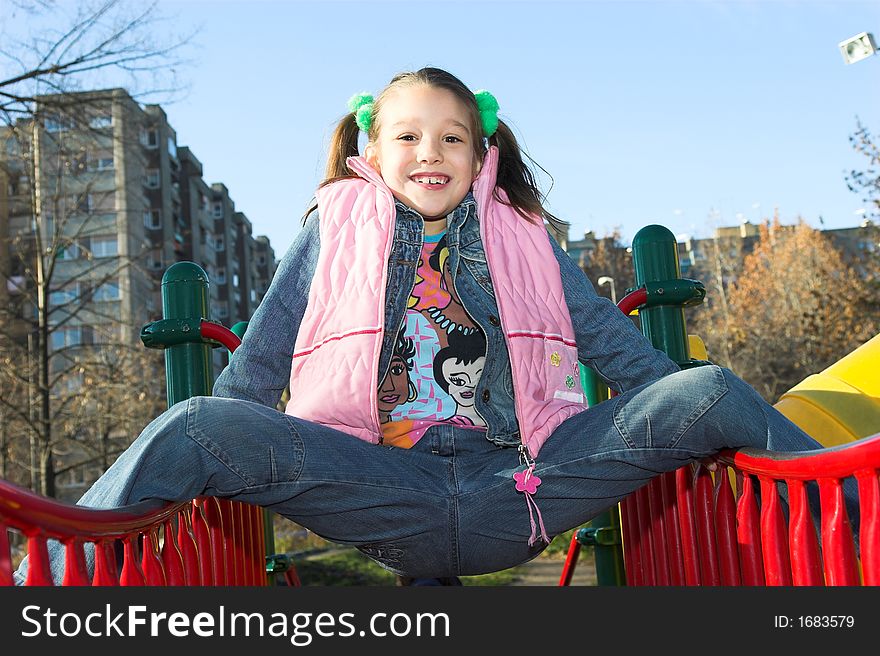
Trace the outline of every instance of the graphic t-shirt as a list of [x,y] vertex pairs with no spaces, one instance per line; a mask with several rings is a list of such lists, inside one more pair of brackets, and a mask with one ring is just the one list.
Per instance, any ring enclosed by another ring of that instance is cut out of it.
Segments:
[[485,423],[475,410],[476,388],[485,363],[486,341],[483,332],[468,316],[455,291],[448,265],[448,248],[444,234],[425,237],[413,289],[409,298],[404,323],[396,339],[388,371],[378,389],[378,406],[384,444],[407,448],[415,444],[431,425],[446,422],[485,430]]

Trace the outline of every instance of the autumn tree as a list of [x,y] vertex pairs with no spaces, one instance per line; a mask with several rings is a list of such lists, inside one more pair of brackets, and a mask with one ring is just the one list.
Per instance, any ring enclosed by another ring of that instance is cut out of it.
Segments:
[[782,393],[808,376],[827,367],[880,331],[876,277],[854,267],[828,237],[801,221],[793,226],[782,226],[777,216],[774,221],[763,224],[753,251],[745,257],[741,271],[733,273],[723,286],[724,299],[694,313],[698,320],[693,324],[703,337],[712,359],[731,368],[759,391],[768,402],[775,402]]

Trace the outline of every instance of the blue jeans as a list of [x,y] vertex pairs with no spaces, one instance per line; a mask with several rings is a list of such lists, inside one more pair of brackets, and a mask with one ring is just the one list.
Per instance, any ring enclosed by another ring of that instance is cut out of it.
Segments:
[[[396,574],[414,577],[471,575],[509,568],[537,556],[546,544],[527,545],[531,529],[525,496],[516,491],[512,475],[520,466],[517,449],[493,446],[482,432],[451,425],[435,426],[411,449],[372,445],[348,435],[251,402],[213,397],[198,397],[175,405],[151,424],[80,500],[79,504],[107,509],[149,499],[184,500],[201,495],[221,496],[266,507],[334,542],[354,546]],[[590,520],[657,475],[729,447],[751,446],[789,452],[822,447],[760,398],[754,390],[730,372],[713,365],[678,372],[588,409],[562,423],[540,451],[535,472],[543,480],[534,497],[550,537]],[[57,543],[50,550],[54,576],[60,581],[64,553]],[[846,488],[853,509],[857,494],[852,484]]]

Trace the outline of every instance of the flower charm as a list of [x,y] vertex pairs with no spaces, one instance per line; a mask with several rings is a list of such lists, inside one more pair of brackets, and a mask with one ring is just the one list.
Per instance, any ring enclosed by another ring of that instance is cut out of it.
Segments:
[[574,387],[575,381],[574,383],[574,379],[571,375],[567,375],[569,376],[566,376],[565,384],[568,389],[572,389]]
[[534,467],[532,464],[528,469],[518,472],[516,472],[512,475],[516,482],[516,490],[520,492],[524,492],[528,494],[535,494],[537,487],[541,484],[541,480],[538,476],[533,474]]
[[552,365],[556,367],[560,366],[561,361],[561,357],[559,353],[557,352],[553,352],[550,357],[550,361]]

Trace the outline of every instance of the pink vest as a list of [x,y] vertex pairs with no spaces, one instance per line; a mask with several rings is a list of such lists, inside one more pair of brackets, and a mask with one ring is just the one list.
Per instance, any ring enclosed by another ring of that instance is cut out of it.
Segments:
[[[362,157],[351,157],[347,163],[361,178],[342,180],[318,190],[321,247],[305,313],[294,349],[287,413],[343,431],[372,443],[379,443],[380,432],[377,404],[378,368],[384,325],[387,264],[392,244],[396,211],[392,194],[376,171]],[[560,272],[543,222],[530,223],[493,197],[497,170],[497,149],[491,146],[474,187],[483,244],[511,362],[516,413],[523,441],[533,458],[559,423],[588,408],[580,381],[574,332],[563,293]],[[497,195],[506,200],[504,192],[498,188]]]

